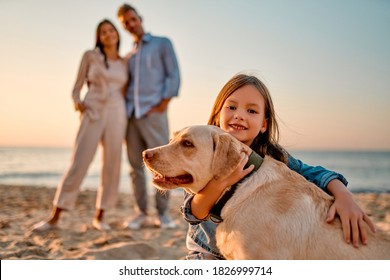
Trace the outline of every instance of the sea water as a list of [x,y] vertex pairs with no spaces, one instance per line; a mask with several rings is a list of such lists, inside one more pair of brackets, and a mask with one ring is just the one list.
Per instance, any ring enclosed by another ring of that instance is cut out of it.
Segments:
[[[293,156],[307,164],[315,166],[319,165],[331,170],[337,171],[345,176],[349,182],[348,187],[352,192],[390,192],[390,151],[289,151]],[[26,147],[0,147],[0,184],[17,185],[57,187],[58,184],[69,165],[72,154],[72,148],[48,148]],[[82,189],[95,189],[99,185],[101,165],[101,151],[99,148],[82,184]],[[129,166],[124,148],[122,159],[120,185],[120,191],[127,193],[131,192],[129,173]],[[146,170],[149,191],[153,190],[150,173]]]

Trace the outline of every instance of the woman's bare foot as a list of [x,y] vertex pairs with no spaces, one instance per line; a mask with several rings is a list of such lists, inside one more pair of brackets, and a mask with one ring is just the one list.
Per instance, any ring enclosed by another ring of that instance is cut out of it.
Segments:
[[102,231],[106,231],[111,230],[111,227],[106,223],[100,220],[97,220],[95,217],[92,222],[92,226],[96,229]]

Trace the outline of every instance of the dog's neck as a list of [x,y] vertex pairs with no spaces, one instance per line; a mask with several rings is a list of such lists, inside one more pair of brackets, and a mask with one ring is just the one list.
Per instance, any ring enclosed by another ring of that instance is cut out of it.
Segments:
[[249,166],[253,164],[254,166],[254,167],[253,171],[241,180],[240,181],[240,182],[246,178],[246,177],[251,175],[254,172],[258,170],[263,162],[263,158],[259,155],[256,152],[252,151],[248,159],[248,161],[245,166],[244,169],[248,168]]
[[226,203],[233,195],[239,183],[240,183],[247,178],[253,173],[257,171],[260,167],[263,162],[263,158],[255,152],[253,150],[244,168],[245,169],[249,167],[253,164],[254,165],[254,169],[247,175],[225,192],[214,206],[210,212],[210,220],[215,223],[219,223],[223,221],[221,214],[222,209]]

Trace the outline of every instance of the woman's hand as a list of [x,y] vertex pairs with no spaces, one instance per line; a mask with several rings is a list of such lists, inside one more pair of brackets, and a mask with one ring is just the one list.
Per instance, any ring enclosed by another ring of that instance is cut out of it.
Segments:
[[376,231],[374,223],[371,220],[364,212],[355,201],[352,194],[340,181],[336,179],[331,181],[328,185],[328,190],[334,195],[335,199],[333,204],[330,208],[327,217],[326,222],[331,223],[334,219],[337,213],[340,218],[342,225],[343,230],[344,238],[347,243],[351,243],[351,236],[352,238],[353,246],[357,248],[359,245],[359,239],[365,246],[367,243],[367,225],[374,234]]
[[193,197],[191,204],[191,211],[193,215],[199,219],[205,219],[209,214],[212,208],[223,193],[225,189],[231,186],[239,181],[252,171],[255,165],[252,165],[246,169],[244,169],[245,165],[248,161],[248,155],[242,152],[242,158],[237,166],[230,174],[225,177],[216,179],[212,179],[202,190]]
[[75,102],[75,107],[76,111],[80,111],[82,114],[87,108],[84,104],[83,102],[79,101],[80,102]]

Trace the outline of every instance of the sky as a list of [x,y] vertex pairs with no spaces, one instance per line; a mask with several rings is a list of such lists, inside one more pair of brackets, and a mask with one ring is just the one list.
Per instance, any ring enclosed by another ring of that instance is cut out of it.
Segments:
[[[134,5],[142,16],[145,30],[171,39],[178,58],[182,81],[178,98],[172,100],[169,107],[170,131],[175,131],[190,125],[206,124],[214,101],[221,88],[233,75],[243,71],[255,74],[265,83],[271,92],[281,131],[280,143],[288,149],[357,150],[390,150],[390,1],[384,0],[295,0],[134,0],[127,3]],[[0,146],[72,147],[79,124],[79,115],[73,109],[71,93],[82,55],[85,51],[94,47],[96,25],[104,18],[110,19],[119,28],[121,39],[121,55],[127,54],[132,46],[133,39],[121,26],[116,17],[117,8],[125,1],[77,0],[0,0]]]

